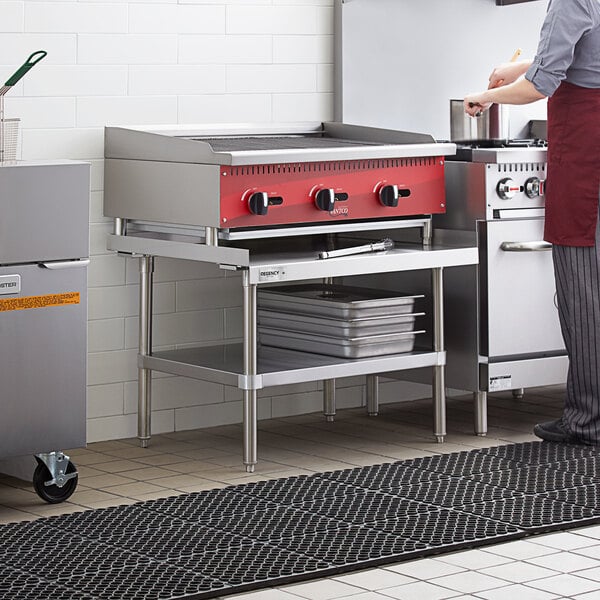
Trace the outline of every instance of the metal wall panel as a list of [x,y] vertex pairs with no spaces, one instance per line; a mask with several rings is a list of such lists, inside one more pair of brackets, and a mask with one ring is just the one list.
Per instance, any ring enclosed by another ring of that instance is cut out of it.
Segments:
[[[510,60],[517,48],[521,48],[523,57],[533,58],[537,47],[539,33],[548,2],[530,2],[509,6],[496,6],[493,0],[420,0],[416,2],[405,0],[336,0],[336,112],[335,119],[350,123],[429,133],[437,139],[450,139],[450,100],[487,87],[489,74],[495,65]],[[539,102],[522,107],[510,107],[512,137],[520,136],[529,119],[545,119],[545,102]]]

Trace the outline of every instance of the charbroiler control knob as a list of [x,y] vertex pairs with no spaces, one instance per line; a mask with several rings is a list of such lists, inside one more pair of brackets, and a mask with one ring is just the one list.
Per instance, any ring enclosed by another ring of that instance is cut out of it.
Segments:
[[505,178],[500,181],[497,185],[497,193],[500,198],[505,200],[512,199],[516,193],[520,191],[520,186],[516,185],[514,181],[509,178]]
[[537,177],[531,177],[525,181],[524,189],[526,196],[533,199],[541,195],[541,180]]
[[381,187],[379,191],[379,198],[380,202],[383,206],[390,207],[398,207],[399,194],[398,185],[389,184]]
[[258,215],[266,215],[268,211],[269,200],[267,192],[256,192],[251,194],[248,200],[248,206],[251,213]]
[[319,189],[315,195],[315,203],[317,207],[321,210],[329,212],[334,209],[335,199],[335,193],[334,189],[329,188]]

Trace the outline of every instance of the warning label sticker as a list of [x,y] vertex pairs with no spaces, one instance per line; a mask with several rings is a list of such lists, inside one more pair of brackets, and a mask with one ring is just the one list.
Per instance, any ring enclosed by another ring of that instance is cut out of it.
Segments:
[[80,292],[67,292],[59,294],[52,294],[37,296],[29,296],[13,298],[0,299],[0,312],[9,311],[42,308],[80,303]]
[[512,389],[512,379],[511,375],[502,375],[502,376],[489,377],[489,392],[495,392],[504,390],[508,390]]

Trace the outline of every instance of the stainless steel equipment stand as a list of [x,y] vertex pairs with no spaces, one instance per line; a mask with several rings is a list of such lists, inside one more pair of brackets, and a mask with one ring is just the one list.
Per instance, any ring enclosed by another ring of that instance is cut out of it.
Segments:
[[[180,240],[128,233],[124,223],[120,223],[108,238],[108,249],[140,258],[140,290],[138,375],[139,379],[138,436],[142,447],[147,447],[151,433],[151,374],[153,370],[235,386],[243,391],[243,461],[247,472],[253,472],[257,463],[257,391],[265,387],[314,381],[324,381],[324,411],[329,421],[335,416],[335,378],[367,375],[367,410],[372,416],[378,413],[378,374],[406,369],[433,367],[433,433],[438,442],[443,442],[446,432],[444,318],[443,295],[443,270],[447,267],[478,264],[478,248],[464,245],[414,244],[399,245],[383,253],[346,256],[323,261],[314,250],[287,254],[277,250],[254,254],[250,249],[194,242],[188,238]],[[275,268],[282,274],[278,281],[295,282],[313,279],[430,269],[433,283],[433,347],[431,351],[419,351],[357,359],[345,359],[303,352],[262,347],[259,356],[257,333],[257,286],[270,281]],[[153,262],[155,256],[215,263],[225,270],[241,271],[243,292],[243,341],[241,345],[232,344],[154,352],[152,348],[152,284]]]

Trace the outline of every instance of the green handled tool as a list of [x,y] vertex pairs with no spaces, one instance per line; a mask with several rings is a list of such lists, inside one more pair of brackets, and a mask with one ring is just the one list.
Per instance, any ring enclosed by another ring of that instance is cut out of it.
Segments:
[[0,163],[4,162],[4,96],[27,72],[47,55],[47,52],[42,49],[31,54],[20,68],[8,79],[4,85],[0,87]]
[[8,90],[7,88],[13,87],[27,72],[47,55],[47,51],[40,50],[31,54],[23,65],[7,80],[5,84],[0,90],[0,95],[4,95]]

